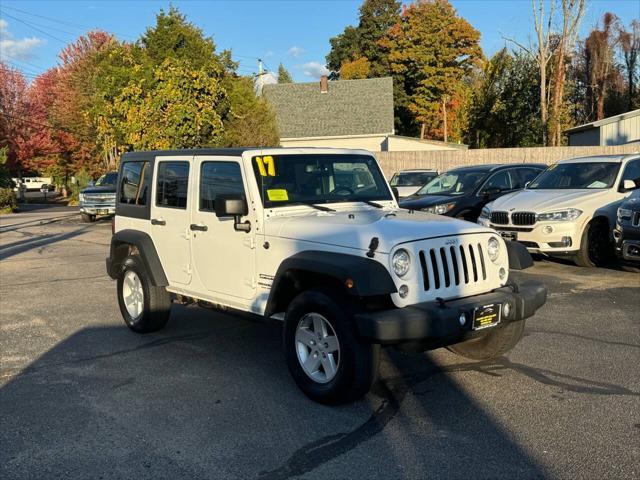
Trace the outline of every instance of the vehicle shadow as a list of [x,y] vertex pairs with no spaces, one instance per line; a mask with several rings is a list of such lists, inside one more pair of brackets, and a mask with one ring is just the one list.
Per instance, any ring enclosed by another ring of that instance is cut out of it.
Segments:
[[491,364],[461,363],[441,366],[429,354],[403,354],[387,349],[383,356],[381,379],[366,398],[349,406],[329,407],[313,403],[298,390],[287,371],[281,351],[281,327],[194,307],[173,306],[171,322],[163,332],[143,336],[134,334],[122,325],[83,329],[66,339],[19,372],[0,367],[0,380],[9,379],[0,390],[0,478],[247,478],[280,479],[302,476],[306,478],[412,477],[473,478],[544,478],[546,470],[529,456],[504,427],[500,425],[454,380],[454,373],[471,370],[486,371],[486,382],[495,381],[493,371],[512,367],[502,361]]

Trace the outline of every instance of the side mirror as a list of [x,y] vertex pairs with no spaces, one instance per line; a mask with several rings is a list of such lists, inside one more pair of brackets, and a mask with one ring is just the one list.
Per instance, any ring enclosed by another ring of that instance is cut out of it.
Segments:
[[628,192],[636,189],[637,188],[636,184],[633,180],[627,179],[623,181],[620,191],[623,192]]
[[395,187],[391,187],[392,193],[397,202],[399,199],[400,198],[398,189]]
[[215,213],[217,217],[234,217],[234,230],[248,232],[251,230],[251,225],[249,221],[241,222],[241,217],[248,214],[248,207],[245,195],[220,195],[215,198]]
[[531,183],[531,181],[527,181],[529,182],[526,182],[524,188],[527,188]]

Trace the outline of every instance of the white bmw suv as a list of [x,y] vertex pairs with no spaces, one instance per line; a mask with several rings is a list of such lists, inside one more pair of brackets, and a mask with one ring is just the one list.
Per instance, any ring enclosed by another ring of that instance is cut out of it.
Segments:
[[572,259],[578,266],[597,266],[614,253],[612,232],[615,225],[617,207],[631,192],[640,186],[640,154],[620,155],[583,157],[564,160],[550,166],[523,190],[499,198],[484,208],[478,221],[481,225],[493,228],[506,239],[520,242],[531,252]]

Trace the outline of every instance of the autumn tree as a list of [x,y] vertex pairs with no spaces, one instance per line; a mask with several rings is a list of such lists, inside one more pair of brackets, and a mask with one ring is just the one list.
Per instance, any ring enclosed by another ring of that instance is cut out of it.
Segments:
[[626,72],[627,92],[627,109],[632,110],[637,107],[636,96],[636,86],[640,72],[639,64],[640,46],[640,22],[637,20],[633,20],[628,31],[624,26],[619,26],[618,38],[618,42],[622,51],[622,55]]
[[349,26],[340,34],[330,39],[331,50],[326,58],[329,70],[340,71],[342,79],[342,65],[348,65],[347,69],[353,71],[352,62],[365,57],[369,63],[368,77],[378,77],[391,74],[386,52],[380,47],[380,40],[385,37],[389,29],[399,21],[401,4],[400,0],[365,0],[359,10],[359,22],[357,26]]
[[[396,110],[406,110],[405,122],[399,127],[404,134],[416,133],[420,125],[420,138],[444,138],[447,134],[444,129],[445,115],[453,120],[465,114],[463,109],[466,86],[465,79],[478,64],[483,55],[479,43],[480,33],[465,20],[457,15],[456,11],[447,0],[419,0],[406,8],[402,14],[401,21],[391,28],[382,44],[388,53],[389,62],[397,84],[402,86],[405,96],[405,104],[396,104]],[[452,140],[461,139],[454,134]]]
[[371,71],[371,62],[365,57],[360,57],[352,61],[348,61],[343,63],[340,71],[340,78],[344,80],[355,79],[364,79],[369,78]]
[[15,169],[20,166],[20,145],[28,136],[29,123],[27,89],[27,81],[19,71],[8,66],[4,62],[0,62],[0,148],[7,147],[7,168]]
[[286,69],[282,63],[280,63],[278,67],[278,83],[282,84],[289,83],[293,83],[293,80],[290,74],[287,69]]
[[586,67],[588,76],[589,85],[596,111],[596,121],[605,117],[605,112],[604,107],[607,90],[615,74],[615,66],[614,51],[616,40],[615,31],[618,20],[614,14],[609,13],[605,13],[602,20],[602,29],[596,28],[592,30],[586,39],[585,44]]
[[254,92],[252,79],[247,77],[228,78],[224,85],[227,92],[230,105],[230,109],[224,121],[224,132],[222,145],[229,147],[241,147],[252,146],[257,147],[278,146],[279,142],[275,114],[263,97],[257,97]]

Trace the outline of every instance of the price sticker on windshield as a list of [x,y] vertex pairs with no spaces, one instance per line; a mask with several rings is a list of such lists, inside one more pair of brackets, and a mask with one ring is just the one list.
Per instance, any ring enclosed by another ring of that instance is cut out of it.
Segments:
[[274,160],[272,156],[265,156],[263,157],[255,157],[259,172],[262,177],[271,176],[275,176],[276,174],[275,168],[275,164]]
[[268,191],[267,189],[267,194],[269,201],[275,202],[278,201],[288,201],[289,199],[287,190],[283,189],[269,189]]

